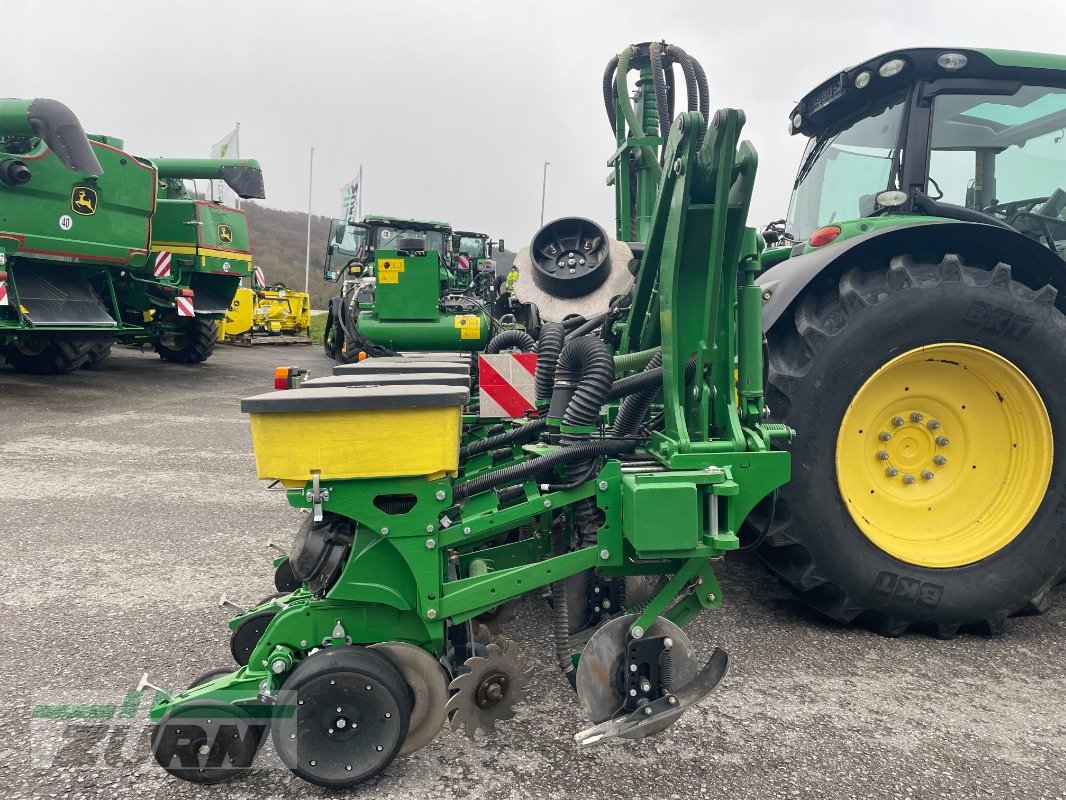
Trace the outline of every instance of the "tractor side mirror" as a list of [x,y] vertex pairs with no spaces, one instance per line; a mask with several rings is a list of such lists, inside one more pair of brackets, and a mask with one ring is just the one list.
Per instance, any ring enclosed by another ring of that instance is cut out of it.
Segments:
[[498,241],[497,245],[497,249],[501,252],[505,250],[505,242],[502,238]]

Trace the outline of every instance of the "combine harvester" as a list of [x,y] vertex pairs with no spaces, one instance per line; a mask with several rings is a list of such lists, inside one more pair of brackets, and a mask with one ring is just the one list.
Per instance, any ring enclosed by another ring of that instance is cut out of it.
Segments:
[[[183,692],[158,694],[154,754],[164,769],[190,782],[216,783],[249,769],[268,727],[282,762],[305,781],[332,788],[356,786],[432,740],[447,721],[471,736],[513,716],[528,682],[518,643],[476,629],[510,599],[550,586],[554,619],[553,656],[590,722],[576,742],[611,744],[662,732],[721,682],[729,659],[719,648],[700,666],[682,626],[723,600],[713,567],[738,547],[746,519],[750,546],[771,552],[811,552],[814,533],[836,543],[831,558],[810,567],[806,599],[842,597],[848,576],[880,573],[856,610],[886,634],[913,625],[944,636],[963,625],[994,632],[1007,614],[1041,604],[1062,570],[1064,553],[1055,543],[1063,489],[1052,446],[1066,418],[1050,379],[1064,368],[1063,316],[1050,283],[1062,279],[1054,230],[1054,190],[1005,180],[1013,147],[1049,134],[1062,114],[1050,108],[1066,86],[1066,59],[973,51],[904,51],[845,72],[804,100],[792,124],[816,137],[798,179],[792,219],[802,207],[809,166],[838,141],[842,152],[818,169],[828,177],[893,127],[861,120],[891,111],[898,92],[909,113],[890,139],[904,151],[877,158],[885,175],[824,193],[808,240],[770,249],[746,222],[758,157],[740,137],[745,115],[729,108],[709,114],[704,71],[679,47],[656,43],[630,47],[608,66],[604,92],[619,147],[613,159],[620,241],[609,241],[584,220],[557,221],[535,238],[514,300],[538,311],[535,417],[490,423],[467,414],[469,365],[446,359],[380,358],[337,367],[333,376],[247,400],[259,477],[281,483],[292,506],[309,512],[274,577],[282,594],[230,620],[236,669],[208,672]],[[992,154],[1002,183],[996,193],[950,206],[900,178],[936,163],[937,144],[973,157],[983,180],[969,186],[974,199],[989,185]],[[940,555],[940,563],[899,550],[853,521],[852,481],[882,481],[868,491],[901,509],[895,537]],[[768,330],[771,388],[784,401],[822,390],[821,406],[767,409],[764,388],[764,325]],[[888,374],[877,412],[868,419],[835,409],[863,403],[867,385]],[[829,522],[783,536],[781,527],[820,502]],[[1026,267],[973,266],[999,240]],[[688,110],[673,116],[672,64],[686,77]],[[937,485],[948,501],[967,487],[970,504],[941,519]],[[851,319],[866,315],[878,336],[852,342]],[[912,489],[940,528],[914,523]],[[770,413],[802,429],[795,440],[796,479],[783,447],[795,433]],[[819,351],[860,345],[820,371]],[[822,213],[831,214],[838,231],[815,239]],[[849,196],[864,215],[845,223],[843,210]],[[863,266],[863,241],[882,254]],[[939,114],[951,123],[937,139]],[[611,297],[592,308],[604,285]],[[801,355],[804,368],[782,372]],[[856,144],[842,134],[865,130]]]
[[87,136],[71,110],[54,100],[0,100],[0,208],[4,221],[0,235],[0,343],[6,362],[18,371],[39,374],[59,374],[94,365],[107,356],[113,343],[151,345],[165,361],[196,364],[210,357],[217,340],[216,324],[225,314],[241,277],[249,275],[251,258],[244,212],[190,197],[183,182],[188,179],[223,179],[242,197],[264,197],[260,166],[253,160],[140,158],[124,151],[122,141],[108,136]]

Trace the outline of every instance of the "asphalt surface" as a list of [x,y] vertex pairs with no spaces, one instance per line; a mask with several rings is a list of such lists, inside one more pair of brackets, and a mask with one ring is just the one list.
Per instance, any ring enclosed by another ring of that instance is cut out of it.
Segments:
[[[0,693],[0,782],[5,797],[279,798],[328,795],[285,772],[267,745],[253,774],[222,786],[198,787],[167,776],[151,759],[144,738],[147,697],[134,717],[108,713],[107,704],[120,704],[144,672],[165,687],[182,687],[204,670],[230,664],[225,613],[216,606],[221,593],[246,604],[272,591],[268,538],[288,545],[301,517],[255,478],[247,421],[239,411],[239,398],[268,390],[276,364],[297,363],[328,375],[329,364],[316,347],[223,349],[199,367],[164,364],[153,354],[119,350],[95,370],[56,378],[29,378],[0,367],[0,482],[2,675],[8,689]],[[587,724],[551,660],[549,618],[540,598],[525,599],[506,631],[525,646],[535,668],[528,702],[497,738],[473,742],[449,730],[352,796],[380,798],[817,797],[917,797],[1066,798],[1066,585],[1056,592],[1053,610],[1041,617],[1012,619],[1003,637],[962,636],[946,643],[914,634],[893,640],[823,622],[800,607],[755,562],[736,556],[720,568],[726,604],[687,629],[701,657],[719,644],[732,654],[732,671],[716,693],[659,737],[578,751],[571,736]],[[95,718],[49,718],[59,704],[106,706]]]

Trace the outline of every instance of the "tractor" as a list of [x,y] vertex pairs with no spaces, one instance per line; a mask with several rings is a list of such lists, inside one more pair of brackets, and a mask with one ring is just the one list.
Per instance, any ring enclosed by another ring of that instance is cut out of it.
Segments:
[[400,350],[470,352],[482,349],[488,340],[493,322],[484,297],[495,271],[486,242],[479,233],[458,241],[478,254],[452,251],[457,236],[448,224],[367,215],[361,224],[352,225],[345,220],[331,221],[323,278],[333,281],[343,279],[341,294],[331,300],[325,329],[324,346],[326,354],[343,364],[369,356],[393,356]]
[[223,178],[242,196],[262,197],[262,174],[255,161],[196,159],[145,159],[124,152],[122,141],[110,136],[87,136],[74,114],[57,100],[0,100],[0,204],[6,221],[0,235],[0,342],[6,362],[18,371],[53,375],[93,366],[108,355],[113,342],[153,346],[164,360],[191,363],[206,359],[215,345],[215,322],[226,312],[240,277],[249,272],[250,256],[244,213],[190,197],[183,186],[184,179]]
[[[207,672],[182,691],[156,690],[154,757],[171,775],[200,784],[227,780],[249,769],[268,730],[282,762],[303,780],[333,789],[357,786],[431,741],[447,722],[473,737],[512,717],[529,681],[520,645],[488,626],[510,599],[551,587],[554,659],[590,722],[576,743],[609,745],[662,732],[717,686],[726,674],[728,656],[719,648],[700,663],[682,626],[723,601],[714,570],[724,555],[739,548],[739,528],[752,509],[789,480],[790,454],[773,446],[792,435],[787,427],[764,419],[759,235],[745,223],[757,166],[755,149],[740,138],[745,116],[733,108],[706,115],[696,108],[671,119],[659,151],[663,159],[638,264],[596,259],[597,269],[619,270],[635,282],[628,308],[614,303],[613,346],[576,324],[544,323],[536,353],[543,414],[488,429],[466,414],[470,363],[444,357],[373,358],[335,367],[335,374],[290,388],[291,370],[275,378],[280,391],[245,399],[259,476],[283,487],[290,505],[308,512],[274,578],[280,592],[231,619],[231,650],[238,667]],[[376,241],[377,291],[387,270],[407,279],[408,260],[432,249],[402,233],[387,251]],[[330,248],[336,270],[367,263],[365,253]],[[578,243],[573,275],[592,270]],[[575,632],[573,622],[583,616],[592,623]],[[556,277],[570,276],[566,255]]]
[[1010,615],[1046,610],[1051,587],[1066,574],[1064,447],[1066,443],[1066,397],[1061,390],[1066,353],[1066,57],[994,50],[924,48],[892,51],[840,72],[808,93],[790,113],[790,131],[808,138],[786,219],[768,228],[760,278],[768,353],[767,403],[773,420],[795,426],[793,480],[753,515],[748,528],[766,565],[811,606],[841,622],[859,621],[888,636],[913,628],[947,639],[961,628],[996,634]]

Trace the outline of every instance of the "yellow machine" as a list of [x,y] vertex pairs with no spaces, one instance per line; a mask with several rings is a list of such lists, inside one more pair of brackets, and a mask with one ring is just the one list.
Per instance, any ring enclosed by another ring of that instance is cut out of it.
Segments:
[[238,289],[223,324],[219,326],[219,341],[241,345],[264,344],[310,344],[311,340],[308,332],[311,318],[309,294],[289,290],[282,284],[276,283],[266,288],[258,287],[254,289],[242,287]]

